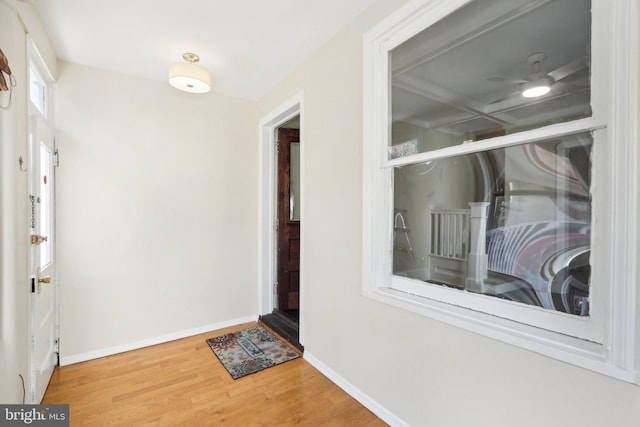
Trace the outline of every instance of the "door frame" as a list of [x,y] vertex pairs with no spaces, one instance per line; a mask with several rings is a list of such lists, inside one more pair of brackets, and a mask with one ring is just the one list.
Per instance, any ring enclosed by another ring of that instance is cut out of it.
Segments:
[[277,211],[277,184],[276,180],[277,170],[277,155],[276,151],[277,137],[276,132],[278,127],[295,117],[300,115],[300,238],[301,242],[300,253],[300,300],[299,343],[303,345],[304,329],[303,315],[304,309],[304,271],[305,259],[304,255],[305,229],[305,160],[304,104],[304,92],[301,91],[259,120],[259,166],[258,177],[259,181],[258,206],[258,315],[270,314],[275,308],[274,286],[277,280],[277,235],[276,231]]
[[[51,130],[52,144],[54,163],[51,169],[52,200],[53,220],[49,237],[52,244],[52,263],[57,264],[56,190],[57,160],[55,137],[56,133],[55,122],[54,78],[34,42],[27,36],[27,51],[26,72],[28,76],[32,65],[40,80],[46,85],[46,92],[45,105],[46,115],[41,114],[31,102],[29,88],[27,92],[27,124],[28,146],[28,176],[27,195],[35,194],[34,187],[39,178],[34,176],[35,168],[33,164],[34,154],[32,150],[40,145],[33,142],[34,130],[38,128],[37,123],[40,119],[46,121]],[[33,252],[38,250],[37,246],[29,243],[28,260],[29,278],[28,301],[28,362],[25,389],[26,402],[32,404],[39,404],[41,396],[37,395],[36,353],[35,345],[36,329],[36,313],[38,276]],[[59,289],[57,268],[54,268],[49,287],[52,293],[52,323],[54,347],[59,359],[60,317]],[[26,226],[30,226],[32,212],[29,206],[27,210],[28,216]],[[31,227],[29,228],[29,237],[32,233]],[[28,82],[31,77],[26,77]]]

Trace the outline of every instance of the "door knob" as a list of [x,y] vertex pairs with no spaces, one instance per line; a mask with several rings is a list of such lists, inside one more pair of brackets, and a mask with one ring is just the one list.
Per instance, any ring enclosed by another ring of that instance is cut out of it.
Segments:
[[31,244],[38,245],[48,240],[47,236],[35,235],[31,235],[30,242],[31,240]]
[[40,294],[41,292],[41,286],[43,283],[46,284],[50,284],[51,282],[51,277],[49,276],[41,276],[41,269],[39,268],[38,267],[36,275],[37,279],[37,293]]

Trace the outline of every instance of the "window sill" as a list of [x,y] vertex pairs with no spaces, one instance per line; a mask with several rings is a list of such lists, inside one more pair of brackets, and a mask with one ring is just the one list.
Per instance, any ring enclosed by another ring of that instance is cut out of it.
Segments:
[[612,364],[608,359],[609,353],[607,346],[557,333],[465,308],[437,301],[389,288],[380,288],[373,290],[365,290],[364,295],[369,298],[402,309],[509,344],[513,345],[565,362],[631,383],[640,384],[640,374],[623,369]]

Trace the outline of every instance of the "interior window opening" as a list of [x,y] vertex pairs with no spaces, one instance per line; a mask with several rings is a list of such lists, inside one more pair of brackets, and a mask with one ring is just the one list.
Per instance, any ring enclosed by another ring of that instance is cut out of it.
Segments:
[[467,0],[455,1],[423,0],[409,3],[365,34],[363,49],[363,246],[362,290],[368,298],[619,379],[638,384],[639,360],[634,341],[637,324],[637,302],[628,295],[639,274],[629,258],[637,253],[632,230],[636,230],[638,199],[624,184],[637,173],[635,89],[639,71],[627,60],[638,55],[637,27],[627,18],[637,14],[636,3],[599,0]]
[[394,214],[393,273],[397,275],[581,316],[589,316],[591,216],[590,181],[592,137],[589,133],[581,134],[442,159],[396,168],[394,172]]

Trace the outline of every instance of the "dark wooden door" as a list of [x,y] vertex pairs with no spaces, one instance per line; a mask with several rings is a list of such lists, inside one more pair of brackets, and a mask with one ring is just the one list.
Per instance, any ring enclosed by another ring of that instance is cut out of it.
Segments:
[[[299,143],[299,129],[278,129],[278,246],[277,259],[278,271],[277,276],[278,282],[277,289],[278,309],[283,310],[299,309],[300,245],[300,222],[293,213],[297,211],[299,201],[292,197],[292,169],[291,165],[292,143]],[[299,177],[294,177],[294,184],[299,181]]]

